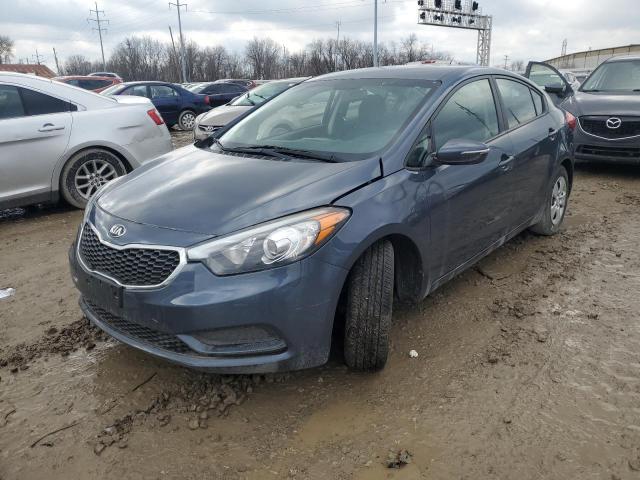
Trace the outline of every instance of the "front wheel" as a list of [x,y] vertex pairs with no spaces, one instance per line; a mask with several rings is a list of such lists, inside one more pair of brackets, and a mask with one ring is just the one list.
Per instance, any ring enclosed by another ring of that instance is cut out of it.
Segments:
[[391,327],[394,279],[394,251],[391,242],[385,240],[377,243],[370,247],[355,264],[347,280],[345,333],[344,340],[344,352],[345,362],[350,368],[360,371],[376,371],[382,369],[386,363],[389,349],[389,335]]
[[106,150],[95,148],[80,151],[67,161],[63,169],[61,177],[61,192],[64,200],[74,207],[83,209],[93,194],[103,185],[127,173],[121,160],[114,154]]
[[554,235],[559,232],[565,216],[568,203],[570,189],[569,188],[569,180],[567,171],[565,167],[561,166],[555,176],[550,190],[547,194],[545,201],[543,215],[542,219],[535,225],[531,227],[531,231],[537,234],[548,236]]
[[185,110],[180,113],[178,120],[178,125],[180,129],[185,130],[191,130],[194,128],[195,124],[196,115],[193,111],[189,110]]

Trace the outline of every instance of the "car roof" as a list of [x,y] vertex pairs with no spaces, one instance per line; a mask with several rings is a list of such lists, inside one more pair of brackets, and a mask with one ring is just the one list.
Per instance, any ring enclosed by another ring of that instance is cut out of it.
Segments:
[[612,57],[608,59],[604,62],[602,63],[609,63],[627,61],[640,61],[640,56],[634,55],[624,55],[622,56],[618,56]]
[[177,87],[181,87],[181,85],[178,85],[170,82],[158,81],[132,81],[128,82],[125,82],[119,85],[127,86],[134,85],[164,85]]
[[55,80],[75,79],[106,80],[112,81],[114,79],[111,77],[103,77],[95,75],[94,76],[82,75],[71,75],[69,76],[57,76],[52,79]]
[[430,64],[415,66],[411,65],[380,67],[375,67],[335,72],[310,79],[309,82],[314,82],[319,80],[334,79],[398,78],[399,79],[421,79],[449,83],[468,77],[491,74],[496,75],[505,75],[519,78],[515,73],[501,69],[474,65],[466,66]]

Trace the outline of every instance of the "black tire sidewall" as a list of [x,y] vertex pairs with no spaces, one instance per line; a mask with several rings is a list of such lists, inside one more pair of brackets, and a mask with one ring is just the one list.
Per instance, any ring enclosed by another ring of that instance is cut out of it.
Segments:
[[61,175],[60,188],[62,196],[67,203],[77,208],[83,209],[86,205],[87,201],[80,195],[75,186],[75,175],[82,165],[91,160],[98,158],[102,161],[110,163],[118,173],[118,177],[126,174],[126,170],[121,160],[114,154],[106,150],[96,148],[81,151],[75,154],[67,161]]

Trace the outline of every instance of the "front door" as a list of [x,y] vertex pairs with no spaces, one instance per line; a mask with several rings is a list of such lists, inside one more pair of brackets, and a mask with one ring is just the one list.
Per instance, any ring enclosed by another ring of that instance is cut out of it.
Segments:
[[72,122],[70,102],[33,90],[8,84],[0,84],[0,205],[20,204],[19,198],[40,196],[43,202],[48,200],[51,192],[52,175],[55,166],[66,150],[69,140]]
[[539,62],[529,62],[524,76],[538,85],[546,91],[556,105],[560,105],[563,101],[574,93],[573,89],[562,74],[554,67],[548,64]]
[[473,165],[435,165],[433,174],[429,181],[428,192],[431,213],[432,277],[437,279],[454,271],[488,249],[510,230],[514,189],[511,183],[511,174],[514,160],[511,142],[507,136],[500,136],[500,124],[493,89],[489,79],[485,78],[463,85],[448,99],[432,121],[433,149],[436,150],[452,139],[472,140],[485,143],[489,148],[489,153],[483,162]]

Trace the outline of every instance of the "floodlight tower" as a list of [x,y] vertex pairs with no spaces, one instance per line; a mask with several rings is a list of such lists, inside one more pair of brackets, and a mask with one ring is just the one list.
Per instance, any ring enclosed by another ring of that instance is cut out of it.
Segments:
[[477,1],[469,0],[418,0],[419,17],[418,24],[475,30],[478,32],[477,51],[477,64],[484,66],[489,66],[490,58],[492,27],[492,16],[483,14]]

